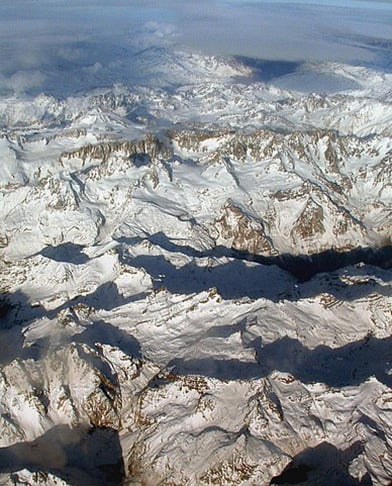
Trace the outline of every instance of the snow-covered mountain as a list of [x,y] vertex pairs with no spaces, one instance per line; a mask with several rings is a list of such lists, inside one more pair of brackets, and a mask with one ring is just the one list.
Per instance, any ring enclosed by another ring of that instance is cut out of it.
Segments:
[[130,60],[130,62],[134,71],[132,79],[135,82],[140,82],[151,85],[164,87],[189,85],[207,81],[228,80],[250,76],[252,73],[251,69],[234,58],[230,59],[216,56],[208,56],[190,51],[179,50],[175,50],[163,47],[149,47],[136,53]]
[[250,68],[235,61],[148,48],[132,61],[150,80],[147,86],[127,85],[94,90],[60,100],[43,94],[33,99],[9,98],[0,99],[1,264],[0,341],[0,484],[119,484],[176,485],[361,484],[388,485],[392,475],[391,231],[392,81],[388,75],[355,67],[330,64],[312,67],[314,73],[349,78],[354,89],[331,93],[302,94],[252,80]]

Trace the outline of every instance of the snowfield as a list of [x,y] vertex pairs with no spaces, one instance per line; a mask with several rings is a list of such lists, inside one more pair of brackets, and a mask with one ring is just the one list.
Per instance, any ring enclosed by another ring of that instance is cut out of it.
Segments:
[[[271,484],[346,485],[389,485],[392,477],[392,315],[391,248],[392,174],[392,76],[347,65],[328,64],[309,66],[294,79],[283,80],[280,87],[253,81],[250,69],[238,61],[160,49],[148,49],[139,55],[140,70],[151,74],[150,84],[109,87],[61,99],[42,94],[35,98],[0,98],[0,246],[1,250],[0,345],[0,484],[99,485],[267,485]],[[307,94],[287,89],[311,75],[339,78],[343,90]],[[154,83],[153,66],[161,65],[160,84]]]

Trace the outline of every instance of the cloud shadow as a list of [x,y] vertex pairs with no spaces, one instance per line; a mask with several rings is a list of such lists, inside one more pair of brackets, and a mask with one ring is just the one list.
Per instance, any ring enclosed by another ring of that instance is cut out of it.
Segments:
[[252,70],[252,75],[250,80],[254,82],[258,81],[266,83],[270,82],[277,78],[295,73],[304,63],[300,62],[279,60],[271,60],[261,59],[243,56],[235,56],[235,58],[239,63]]

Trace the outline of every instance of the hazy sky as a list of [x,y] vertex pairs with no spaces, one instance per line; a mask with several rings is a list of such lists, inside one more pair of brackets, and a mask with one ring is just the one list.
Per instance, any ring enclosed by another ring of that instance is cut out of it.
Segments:
[[80,71],[86,80],[92,77],[99,83],[108,84],[127,77],[127,61],[135,50],[155,45],[188,47],[216,54],[233,54],[272,60],[297,61],[333,61],[370,64],[389,69],[392,65],[392,2],[356,0],[293,1],[239,0],[199,0],[197,2],[182,0],[0,0],[0,89],[22,91],[60,83],[69,84],[72,73]]

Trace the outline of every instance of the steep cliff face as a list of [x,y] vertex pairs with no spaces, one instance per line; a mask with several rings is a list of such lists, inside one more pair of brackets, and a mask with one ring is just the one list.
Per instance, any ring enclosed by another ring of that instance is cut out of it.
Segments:
[[[160,158],[167,159],[171,157],[173,153],[170,149],[156,137],[149,133],[146,137],[138,141],[110,142],[112,143],[105,142],[97,144],[84,146],[79,149],[69,152],[62,153],[60,160],[64,166],[67,160],[78,159],[82,160],[82,166],[90,165],[96,161],[108,170],[108,163],[113,160],[120,159],[124,169],[124,164],[128,159],[130,164],[135,163],[135,165],[143,163],[143,157],[147,160],[155,161]],[[141,158],[138,160],[138,154]]]
[[238,206],[234,205],[229,199],[222,209],[222,216],[215,223],[219,230],[220,236],[224,243],[235,250],[247,252],[254,255],[273,255],[277,253],[273,246],[271,241],[266,234],[263,223],[245,214]]

